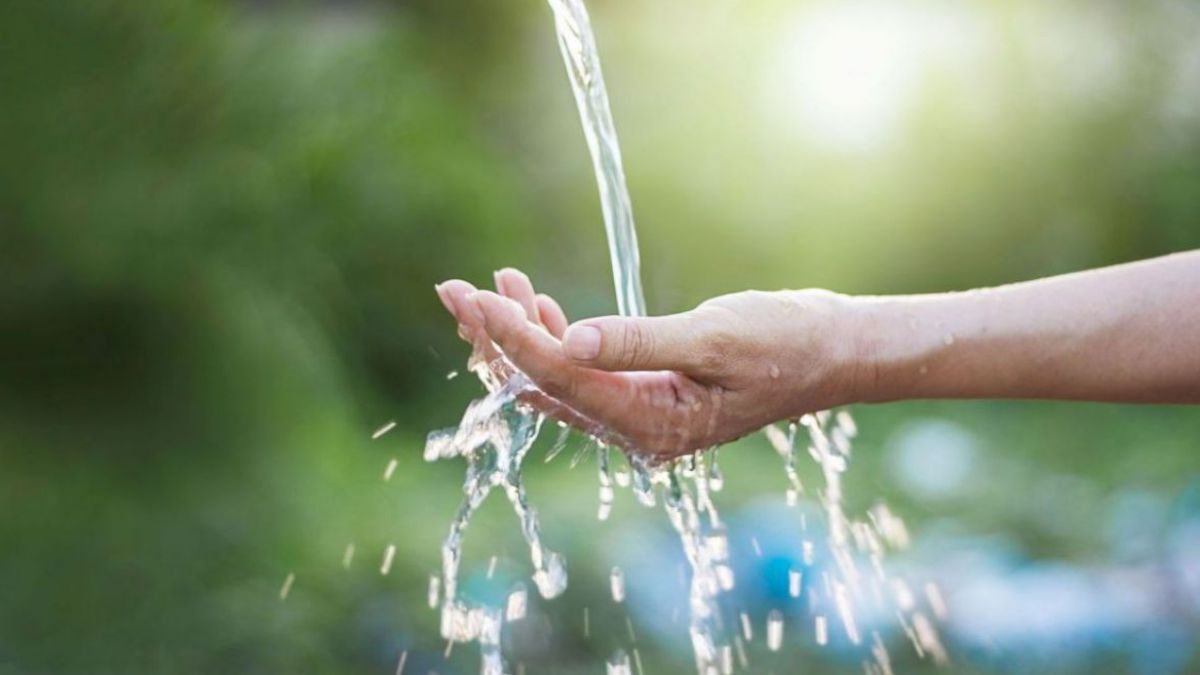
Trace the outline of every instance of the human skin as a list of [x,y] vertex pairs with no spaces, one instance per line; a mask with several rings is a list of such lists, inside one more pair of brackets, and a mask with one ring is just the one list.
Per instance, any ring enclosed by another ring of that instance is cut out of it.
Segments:
[[609,434],[632,450],[669,458],[733,440],[769,423],[840,405],[918,399],[1024,398],[1143,403],[1200,403],[1200,250],[1161,258],[988,289],[912,296],[848,296],[821,290],[747,291],[713,298],[684,313],[649,318],[597,317],[570,324],[560,306],[549,296],[537,294],[527,276],[511,268],[495,274],[496,292],[482,291],[459,279],[437,285],[439,297],[459,323],[459,331],[485,363],[502,363],[501,354],[538,385],[529,402],[550,414],[593,432]]

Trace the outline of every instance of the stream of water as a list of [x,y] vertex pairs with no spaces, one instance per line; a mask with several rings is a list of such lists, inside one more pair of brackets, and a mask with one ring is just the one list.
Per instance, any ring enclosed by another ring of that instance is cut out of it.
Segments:
[[[889,575],[883,562],[887,551],[907,545],[904,523],[881,504],[860,521],[845,515],[841,483],[857,430],[848,412],[810,414],[783,427],[768,426],[766,434],[783,459],[788,503],[794,506],[805,492],[797,468],[804,452],[819,466],[823,484],[816,494],[825,517],[823,532],[801,520],[799,532],[808,569],[818,555],[832,561],[816,579],[804,579],[800,570],[789,574],[790,596],[807,598],[815,642],[824,645],[835,621],[851,645],[862,646],[864,671],[884,675],[893,671],[879,631],[868,632],[856,608],[895,617],[918,653],[944,663],[946,657],[934,623],[943,606],[933,585],[916,592],[902,579]],[[458,579],[464,534],[473,514],[496,487],[501,489],[513,508],[530,551],[534,585],[545,600],[559,596],[568,585],[565,560],[543,544],[536,511],[527,501],[521,467],[545,422],[543,416],[517,398],[534,386],[507,362],[486,363],[474,354],[469,364],[488,392],[468,407],[458,427],[430,434],[423,456],[429,461],[461,456],[468,462],[463,499],[443,544],[441,576],[431,579],[430,605],[441,605],[441,635],[452,643],[478,642],[484,675],[507,673],[500,642],[504,623],[524,617],[527,598],[510,597],[505,609],[471,602],[459,596]],[[688,625],[697,672],[703,675],[752,670],[746,659],[746,643],[753,639],[749,615],[730,611],[723,600],[735,586],[728,535],[712,496],[724,483],[716,464],[716,449],[666,463],[653,464],[633,448],[624,448],[631,475],[617,475],[617,486],[628,484],[643,506],[662,505],[690,566]],[[548,0],[595,172],[610,249],[619,313],[628,316],[645,316],[636,234],[620,151],[589,18],[581,0]],[[607,519],[615,484],[609,465],[610,447],[592,438],[587,447],[594,447],[599,477],[599,519]],[[777,610],[769,612],[765,637],[770,651],[781,649],[785,633],[784,616]],[[628,651],[620,650],[608,661],[608,673],[631,673]],[[615,568],[612,579],[614,602],[625,600],[624,573]],[[549,454],[556,456],[568,439],[565,427]],[[636,648],[633,661],[641,671]]]

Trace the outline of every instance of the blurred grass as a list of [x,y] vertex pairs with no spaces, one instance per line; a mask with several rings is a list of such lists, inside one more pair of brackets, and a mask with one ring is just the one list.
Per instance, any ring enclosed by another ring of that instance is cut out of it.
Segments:
[[[451,424],[478,388],[467,376],[445,381],[466,356],[432,292],[432,283],[456,275],[484,284],[496,266],[521,265],[578,316],[613,311],[607,257],[587,159],[543,7],[533,2],[49,3],[18,0],[0,7],[0,349],[0,546],[0,673],[389,672],[404,649],[412,672],[476,670],[474,649],[459,646],[446,662],[424,591],[457,497],[462,466],[418,461],[425,431]],[[1170,2],[1098,9],[1127,29],[1121,48],[1131,63],[1115,92],[1081,101],[1039,79],[1047,69],[1022,46],[1036,3],[993,3],[982,7],[1006,35],[971,97],[953,86],[932,87],[890,150],[868,156],[844,156],[787,129],[761,105],[761,80],[790,4],[592,3],[639,221],[650,307],[672,312],[708,296],[747,287],[824,286],[852,292],[907,292],[993,284],[1200,246],[1200,131],[1196,116],[1163,119],[1189,14]],[[1100,496],[1134,486],[1173,500],[1197,479],[1200,419],[1193,409],[982,402],[905,404],[866,409],[848,494],[857,509],[883,496],[920,532],[953,515],[969,532],[1009,536],[1029,557],[1097,562],[1109,555],[1094,502],[1064,529],[1047,521],[1045,476],[1077,476]],[[661,539],[665,520],[619,496],[613,523],[596,524],[592,470],[532,464],[529,485],[550,545],[567,553],[573,582],[565,598],[542,606],[512,638],[531,672],[593,672],[619,638],[621,620],[606,603],[607,570],[624,555],[622,541],[649,526]],[[915,419],[953,419],[980,439],[991,480],[952,505],[926,503],[897,489],[885,459],[890,437]],[[784,488],[777,460],[758,438],[724,452],[730,513]],[[468,536],[475,586],[491,552],[502,553],[501,575],[515,582],[528,574],[515,522],[500,504],[488,504]],[[681,635],[651,639],[642,650],[649,672],[673,672],[688,662]],[[376,572],[388,542],[400,545],[391,575]],[[593,607],[597,638],[583,640],[579,616]],[[393,417],[399,428],[373,444],[369,432]],[[847,664],[809,654],[813,672]],[[379,477],[393,455],[401,466],[390,484]],[[292,571],[297,581],[285,604],[276,595]],[[339,566],[349,542],[358,551],[349,572]],[[1060,11],[1094,11],[1067,2]]]

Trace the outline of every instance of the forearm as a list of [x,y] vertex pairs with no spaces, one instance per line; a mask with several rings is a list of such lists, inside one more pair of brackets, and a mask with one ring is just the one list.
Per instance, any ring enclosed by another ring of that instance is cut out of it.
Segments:
[[870,401],[931,398],[1032,398],[1143,402],[1200,403],[1200,255],[1200,251],[991,289],[935,295],[856,298],[862,363],[855,377],[858,398]]

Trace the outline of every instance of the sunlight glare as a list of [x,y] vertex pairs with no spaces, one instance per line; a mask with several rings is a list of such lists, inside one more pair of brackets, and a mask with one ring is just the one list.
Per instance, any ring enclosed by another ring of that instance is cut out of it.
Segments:
[[971,48],[970,38],[978,24],[970,16],[950,6],[923,4],[902,4],[869,0],[823,4],[801,14],[786,34],[774,60],[768,88],[771,107],[806,134],[843,151],[870,151],[889,139],[912,106],[929,65],[935,60],[949,60],[964,57]]

